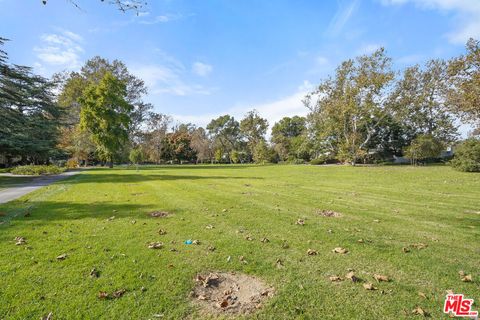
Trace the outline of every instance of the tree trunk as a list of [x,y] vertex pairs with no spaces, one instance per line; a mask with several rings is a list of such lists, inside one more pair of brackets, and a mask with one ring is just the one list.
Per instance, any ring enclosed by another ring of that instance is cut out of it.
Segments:
[[113,168],[113,157],[110,157],[109,162],[108,164],[109,168]]

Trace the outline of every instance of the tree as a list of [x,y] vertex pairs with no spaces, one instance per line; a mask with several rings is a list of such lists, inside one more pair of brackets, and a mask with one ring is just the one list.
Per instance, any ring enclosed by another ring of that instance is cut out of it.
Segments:
[[98,84],[92,83],[86,88],[80,100],[81,105],[80,124],[82,130],[88,130],[91,134],[92,140],[96,145],[101,157],[109,162],[109,166],[113,168],[113,160],[115,155],[122,147],[128,138],[128,131],[131,120],[129,115],[133,108],[126,100],[127,93],[127,89],[124,82],[116,78],[108,71]]
[[388,90],[394,78],[394,74],[391,68],[391,59],[386,56],[383,47],[371,54],[358,57],[354,60],[346,60],[338,67],[334,78],[328,78],[319,85],[317,89],[308,95],[304,101],[311,111],[309,115],[309,121],[313,136],[327,146],[331,146],[330,152],[335,152],[340,159],[354,164],[367,154],[367,145],[374,136],[387,112],[386,98]]
[[441,60],[432,60],[428,62],[423,70],[418,65],[405,69],[403,76],[397,83],[390,98],[393,116],[409,131],[415,136],[419,134],[431,135],[444,142],[451,142],[455,140],[457,133],[457,129],[454,123],[454,119],[447,104],[446,94],[448,85],[447,66],[446,62]]
[[255,163],[263,164],[271,161],[272,155],[271,151],[268,146],[266,142],[262,139],[259,143],[254,146],[253,153],[253,159]]
[[285,161],[289,158],[296,158],[296,151],[293,145],[298,145],[297,141],[299,136],[303,135],[306,131],[306,119],[303,117],[295,116],[293,117],[284,117],[272,127],[272,131],[271,140],[274,145],[274,149],[278,154],[281,160]]
[[450,89],[448,92],[448,98],[449,104],[454,112],[460,116],[464,121],[469,122],[480,128],[480,41],[470,38],[466,45],[467,53],[457,58],[452,59],[449,63],[448,70],[450,77]]
[[224,115],[212,120],[207,126],[207,129],[210,135],[213,137],[217,150],[221,150],[226,153],[229,160],[229,154],[236,146],[238,144],[240,131],[239,124],[232,116],[228,115]]
[[[21,157],[21,163],[33,163],[48,162],[50,158],[56,151],[59,121],[62,111],[53,98],[54,83],[31,72],[31,68],[27,67],[9,64],[7,52],[0,50],[0,152],[7,160],[7,165],[10,165],[11,160],[16,157]],[[6,39],[0,38],[0,48],[5,43]]]
[[405,155],[409,160],[410,158],[413,165],[417,165],[418,160],[425,160],[428,158],[434,158],[438,157],[443,149],[443,145],[441,141],[432,135],[418,135],[412,142],[410,146],[405,149]]
[[197,163],[207,160],[213,161],[214,156],[214,152],[212,140],[208,136],[204,128],[200,127],[193,131],[191,139],[190,147],[196,152],[197,158]]
[[244,119],[241,120],[240,125],[240,131],[247,140],[248,149],[252,155],[253,154],[253,150],[256,145],[261,141],[265,141],[265,135],[268,128],[268,121],[265,119],[260,117],[256,110],[252,110],[245,115]]
[[146,131],[143,136],[144,136],[144,141],[143,146],[147,155],[149,160],[154,162],[158,164],[161,161],[165,146],[166,140],[165,141],[168,127],[171,122],[171,117],[163,114],[159,113],[150,112],[148,119],[146,122]]
[[480,139],[471,138],[464,141],[457,147],[455,149],[454,159],[450,162],[451,166],[457,170],[461,171],[470,172],[480,172]]
[[[72,139],[78,136],[70,134],[73,132],[77,132],[79,127],[81,106],[80,99],[89,85],[94,84],[98,84],[108,72],[125,84],[126,88],[126,94],[125,99],[133,108],[127,113],[131,121],[128,131],[129,143],[121,146],[126,149],[121,152],[128,159],[129,148],[133,145],[140,143],[140,140],[144,139],[142,125],[149,117],[152,105],[142,101],[143,96],[148,92],[144,82],[140,79],[131,74],[123,62],[116,60],[111,61],[97,56],[86,62],[79,72],[72,72],[68,74],[56,74],[54,77],[58,85],[58,103],[65,111],[62,121],[62,127],[61,134],[68,135],[60,140],[64,141],[62,148],[69,153],[79,143]],[[83,133],[83,135],[89,135],[88,131]]]
[[136,168],[138,172],[138,166],[143,160],[143,153],[141,149],[139,148],[134,148],[130,151],[129,158],[129,159],[131,163],[136,165]]

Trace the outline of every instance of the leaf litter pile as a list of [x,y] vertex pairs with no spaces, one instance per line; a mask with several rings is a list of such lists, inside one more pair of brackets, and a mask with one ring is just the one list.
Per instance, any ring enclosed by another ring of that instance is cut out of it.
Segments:
[[227,314],[231,315],[246,314],[252,313],[261,307],[274,293],[274,288],[269,286],[259,279],[255,277],[239,273],[208,273],[206,274],[199,274],[195,279],[196,283],[191,295],[195,304],[204,312],[208,314]]

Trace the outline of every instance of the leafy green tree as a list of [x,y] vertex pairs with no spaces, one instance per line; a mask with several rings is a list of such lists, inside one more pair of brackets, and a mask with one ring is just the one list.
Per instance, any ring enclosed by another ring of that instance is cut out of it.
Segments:
[[307,96],[304,102],[310,108],[309,121],[313,136],[324,145],[331,148],[330,152],[335,152],[343,160],[354,164],[366,156],[367,152],[367,146],[378,130],[387,112],[386,97],[394,78],[394,73],[391,69],[391,59],[386,56],[383,47],[370,55],[359,56],[354,60],[346,60],[338,67],[334,78],[328,78],[319,85],[317,89]]
[[138,166],[143,160],[144,156],[142,150],[139,148],[132,148],[129,155],[129,159],[131,163],[136,165],[137,170],[138,172]]
[[480,139],[471,138],[464,141],[459,145],[455,148],[455,152],[453,160],[450,163],[452,167],[460,171],[471,172],[480,172]]
[[480,41],[470,38],[466,45],[467,53],[451,60],[448,67],[450,84],[448,94],[448,102],[453,111],[465,121],[473,124],[480,128]]
[[[57,152],[56,148],[58,133],[59,120],[62,113],[61,108],[54,102],[54,84],[48,80],[31,72],[31,68],[8,63],[8,55],[4,50],[0,49],[0,152],[7,160],[7,165],[10,165],[13,158],[20,157],[23,163],[43,163],[48,162],[50,157]],[[6,39],[0,38],[0,48],[4,45]]]
[[190,147],[196,152],[197,158],[197,163],[202,162],[206,160],[213,161],[214,155],[213,142],[208,136],[204,128],[200,127],[192,132]]
[[423,134],[427,135],[431,135],[444,142],[451,142],[455,140],[457,135],[457,128],[454,124],[454,118],[447,104],[446,94],[448,86],[447,63],[442,60],[430,60],[422,70],[418,65],[405,69],[402,77],[397,83],[390,98],[393,115],[398,122],[402,123],[404,127],[415,135]]
[[418,135],[412,142],[405,150],[405,155],[409,160],[410,158],[413,165],[417,165],[418,160],[425,160],[429,158],[434,158],[439,157],[443,149],[443,145],[441,141],[432,135]]
[[226,153],[228,158],[231,151],[238,145],[240,136],[240,131],[239,124],[232,116],[228,115],[224,115],[212,120],[207,126],[207,130],[214,140],[217,150],[221,150]]
[[240,121],[240,131],[247,140],[248,151],[253,155],[253,150],[256,145],[261,141],[265,141],[265,135],[268,128],[268,121],[265,119],[260,117],[256,110],[252,110],[246,114],[244,118]]
[[[150,112],[152,105],[143,102],[142,98],[148,92],[144,81],[131,74],[125,64],[118,60],[110,61],[102,57],[96,56],[86,62],[79,72],[72,72],[68,74],[56,74],[55,79],[58,84],[58,89],[60,93],[58,96],[58,104],[66,111],[62,119],[62,134],[70,135],[71,132],[76,131],[75,127],[79,127],[79,123],[81,108],[80,99],[87,87],[91,84],[97,84],[102,80],[106,73],[111,73],[116,78],[125,83],[126,89],[126,94],[125,99],[133,108],[127,113],[131,121],[128,131],[128,138],[129,142],[122,145],[123,150],[118,151],[128,159],[129,148],[133,145],[137,145],[145,138],[142,125],[149,120]],[[61,144],[65,151],[71,150],[76,141],[70,139],[71,145]],[[61,139],[68,142],[68,136]]]
[[281,160],[285,161],[285,160],[289,159],[297,158],[297,150],[295,148],[300,145],[297,140],[299,140],[298,137],[306,133],[306,119],[303,117],[296,116],[292,117],[284,117],[272,127],[272,133],[271,140],[274,145],[274,149],[278,154]]
[[268,162],[273,162],[273,154],[272,152],[273,150],[269,148],[268,144],[263,140],[262,140],[257,144],[255,146],[253,152],[253,158],[254,162],[260,164],[264,164]]
[[128,131],[131,120],[129,116],[133,108],[126,100],[127,90],[124,82],[116,78],[108,71],[103,77],[98,84],[92,83],[86,88],[80,100],[81,106],[80,123],[82,130],[88,130],[91,134],[92,140],[96,145],[101,157],[109,162],[109,166],[113,168],[113,160],[115,155],[122,147],[128,138]]
[[167,131],[168,127],[171,122],[171,117],[163,114],[159,113],[150,112],[147,120],[146,121],[146,130],[143,134],[143,140],[142,145],[149,160],[154,162],[158,164],[162,160],[166,145],[165,147]]

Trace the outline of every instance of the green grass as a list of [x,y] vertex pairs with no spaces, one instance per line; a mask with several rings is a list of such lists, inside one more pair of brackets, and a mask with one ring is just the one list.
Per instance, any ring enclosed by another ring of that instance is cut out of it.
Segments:
[[[480,175],[457,172],[442,166],[429,167],[257,166],[171,166],[136,169],[94,169],[36,191],[16,201],[0,206],[2,224],[0,228],[0,319],[37,319],[52,311],[55,319],[148,319],[163,313],[163,319],[202,318],[188,300],[195,274],[208,270],[242,272],[260,277],[276,288],[276,295],[252,319],[397,319],[411,316],[411,310],[419,306],[431,314],[432,319],[447,318],[442,313],[445,290],[450,289],[474,299],[478,311],[480,266]],[[380,290],[367,292],[360,284],[345,281],[333,284],[327,277],[337,274],[344,276],[351,267],[359,277],[374,284]],[[128,290],[123,297],[113,300],[98,300],[98,291],[112,291],[123,288]],[[321,217],[314,212],[318,209],[329,209],[344,213],[340,218]],[[426,249],[403,253],[401,248],[417,242],[428,244]],[[166,218],[152,218],[146,214],[154,210],[170,211],[172,215]],[[147,249],[146,242],[163,241],[167,248],[158,250]],[[457,273],[461,270],[473,275],[474,283],[463,283]],[[373,273],[388,275],[392,282],[374,283]],[[27,246],[15,246],[13,239],[21,235],[27,239]],[[343,256],[330,251],[339,246],[347,248],[350,252]],[[202,245],[183,245],[185,239],[199,239]],[[100,278],[89,278],[89,272],[94,267],[100,271]],[[298,217],[307,219],[304,226],[294,225]],[[275,267],[276,259],[283,259],[285,268]],[[318,256],[306,256],[309,248],[317,250]],[[63,261],[57,261],[56,257],[64,252],[69,256]],[[163,237],[156,232],[161,228],[168,231]],[[205,248],[214,245],[218,249],[211,253]],[[262,237],[270,238],[270,243],[259,242]],[[244,256],[248,264],[241,263],[238,256]],[[290,245],[288,249],[281,248],[284,240]],[[425,292],[427,299],[420,297],[417,292]],[[255,241],[244,240],[250,234]],[[361,238],[367,240],[363,244],[356,241]],[[205,229],[210,223],[215,229]]]

